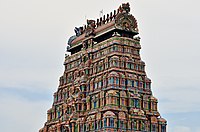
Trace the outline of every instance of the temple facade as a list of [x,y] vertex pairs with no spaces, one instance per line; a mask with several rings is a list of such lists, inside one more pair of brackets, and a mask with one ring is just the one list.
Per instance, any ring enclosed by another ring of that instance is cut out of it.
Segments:
[[158,111],[157,106],[158,100],[153,96],[151,88],[151,81],[147,76],[145,69],[145,62],[141,61],[140,51],[141,47],[140,42],[140,38],[138,35],[138,28],[136,19],[130,13],[129,3],[121,5],[118,9],[96,20],[87,20],[87,25],[82,27],[75,28],[75,33],[77,34],[69,38],[67,50],[72,55],[66,55],[64,63],[65,69],[63,75],[60,77],[58,89],[54,94],[54,99],[52,107],[47,112],[47,120],[43,128],[38,131],[40,132],[166,132],[166,127],[167,121],[163,119]]

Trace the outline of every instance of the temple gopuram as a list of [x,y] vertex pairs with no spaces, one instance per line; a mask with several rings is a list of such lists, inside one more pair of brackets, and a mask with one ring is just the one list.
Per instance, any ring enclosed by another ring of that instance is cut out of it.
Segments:
[[68,42],[67,51],[71,53],[71,55],[66,55],[64,63],[65,69],[63,74],[59,80],[59,85],[57,90],[54,94],[54,99],[52,107],[47,112],[47,120],[43,128],[38,131],[41,132],[166,132],[167,121],[162,117],[158,111],[157,106],[158,100],[153,96],[151,88],[151,79],[148,78],[145,69],[145,62],[141,61],[140,50],[141,48],[137,22],[134,16],[130,14],[130,7],[129,2],[121,5],[118,9],[96,20],[87,20],[87,25],[75,28],[75,35],[69,38]]

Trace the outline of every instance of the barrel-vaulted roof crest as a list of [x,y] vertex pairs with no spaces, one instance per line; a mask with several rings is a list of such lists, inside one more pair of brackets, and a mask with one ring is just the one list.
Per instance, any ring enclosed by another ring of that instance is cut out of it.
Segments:
[[76,26],[75,31],[76,35],[75,35],[69,39],[68,44],[71,46],[73,46],[74,40],[76,40],[80,41],[87,37],[91,36],[92,35],[94,36],[101,32],[101,33],[107,30],[108,29],[116,29],[123,30],[131,32],[138,33],[137,22],[133,15],[130,14],[130,4],[128,3],[123,3],[117,10],[113,10],[115,11],[110,13],[111,14],[104,15],[95,21],[96,20],[87,20],[87,25],[77,28]]

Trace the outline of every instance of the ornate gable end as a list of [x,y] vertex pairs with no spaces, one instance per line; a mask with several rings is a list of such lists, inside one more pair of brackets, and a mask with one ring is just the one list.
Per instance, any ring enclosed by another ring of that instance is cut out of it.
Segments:
[[122,13],[120,13],[118,14],[115,19],[115,25],[117,29],[123,30],[127,31],[134,32],[138,33],[137,22],[134,16],[130,14],[129,15],[130,9],[128,2],[127,4],[123,4],[121,8],[121,5],[118,10]]

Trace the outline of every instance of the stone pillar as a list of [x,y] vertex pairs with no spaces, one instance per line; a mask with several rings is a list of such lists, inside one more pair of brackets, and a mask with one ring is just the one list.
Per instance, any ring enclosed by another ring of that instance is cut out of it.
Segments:
[[131,122],[132,121],[128,120],[128,129],[131,129]]
[[82,111],[85,111],[84,107],[84,103],[82,103]]
[[115,119],[114,120],[114,127],[117,128],[117,124],[118,122],[117,121],[119,120]]
[[106,118],[107,124],[107,128],[109,126],[109,122],[110,118]]
[[80,103],[77,103],[77,106],[76,111],[80,111],[80,108],[79,110],[80,106]]
[[75,132],[75,125],[76,124],[72,123],[72,131],[70,132]]
[[78,132],[80,131],[80,126],[81,124],[80,123],[76,125],[78,125]]
[[57,132],[61,132],[60,128],[61,126],[59,123],[57,126]]

